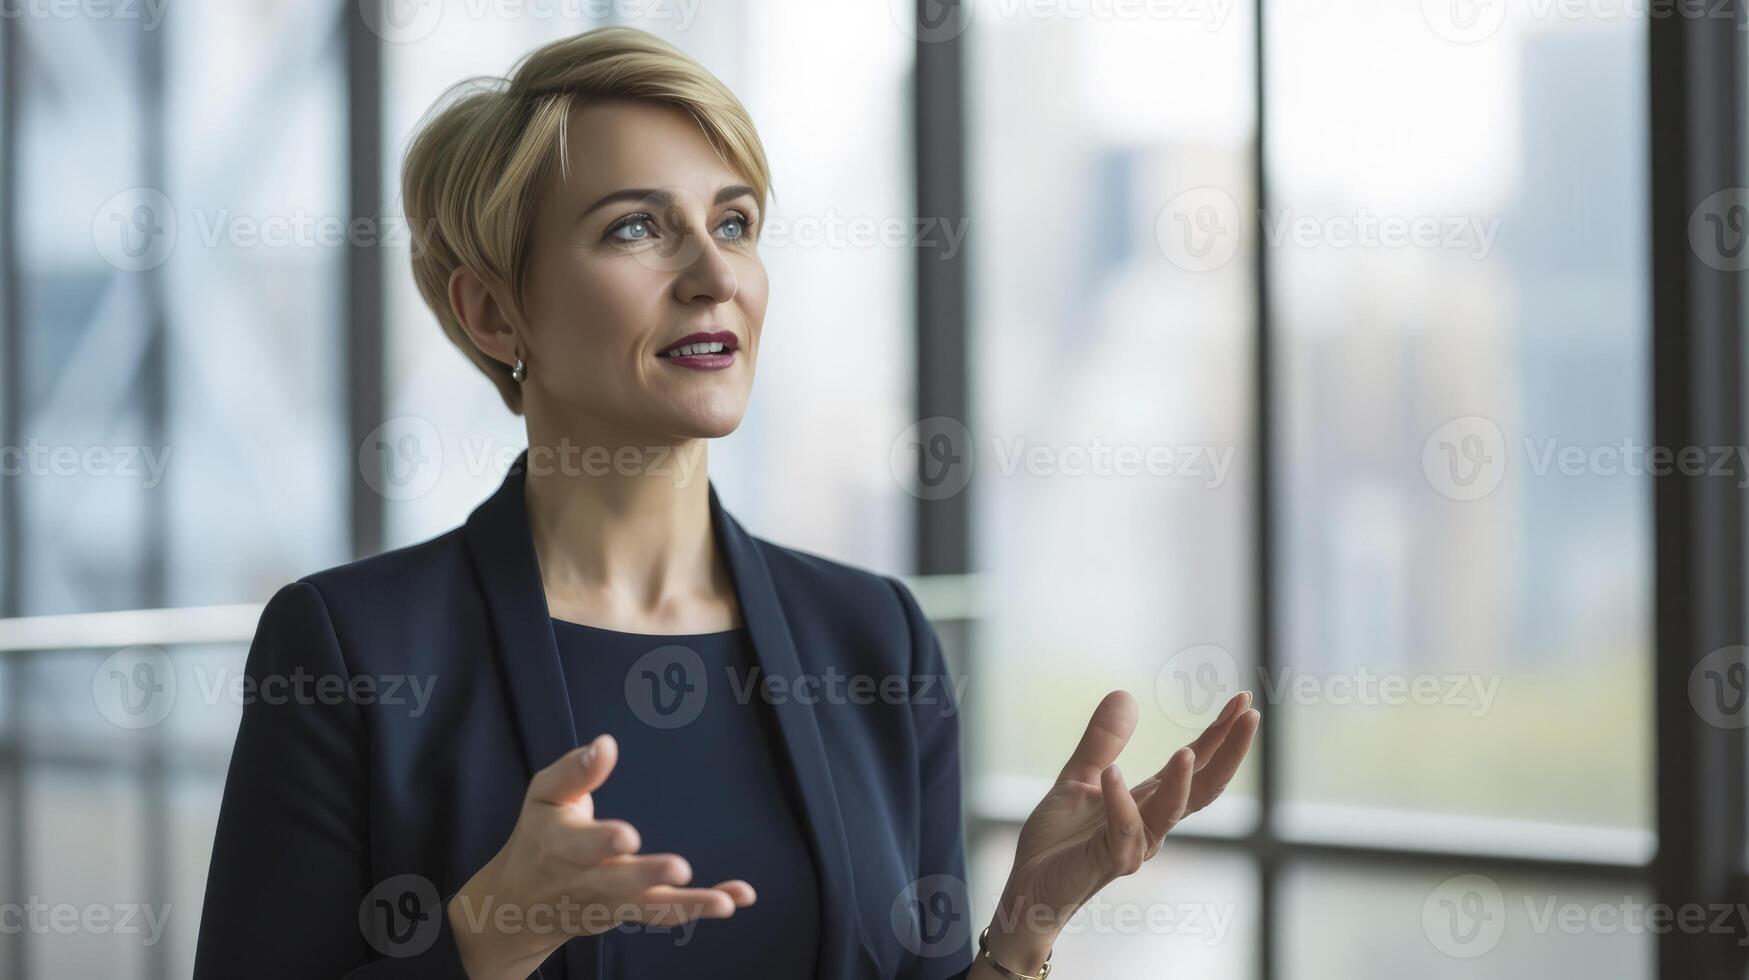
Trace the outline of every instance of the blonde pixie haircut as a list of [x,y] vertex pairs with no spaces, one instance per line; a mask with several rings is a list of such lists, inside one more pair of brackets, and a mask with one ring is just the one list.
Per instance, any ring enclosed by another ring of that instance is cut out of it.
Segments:
[[516,312],[521,315],[532,249],[531,235],[540,192],[555,172],[569,175],[565,142],[566,124],[575,110],[600,99],[635,99],[679,108],[693,117],[724,164],[747,180],[763,209],[771,183],[764,151],[749,114],[729,89],[697,62],[666,41],[634,27],[612,26],[589,30],[539,47],[519,59],[508,78],[477,76],[451,86],[421,121],[403,159],[402,198],[412,237],[412,271],[420,293],[448,336],[495,384],[511,413],[522,413],[521,391],[507,367],[475,346],[450,307],[447,288],[453,270],[464,265],[489,282],[508,284]]

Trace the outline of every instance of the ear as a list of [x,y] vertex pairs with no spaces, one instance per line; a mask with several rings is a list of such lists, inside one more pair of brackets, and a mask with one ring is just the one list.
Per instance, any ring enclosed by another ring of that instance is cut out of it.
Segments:
[[516,330],[506,312],[510,306],[502,300],[506,295],[501,282],[489,281],[465,266],[458,266],[451,274],[448,284],[448,296],[452,311],[469,337],[478,349],[507,366],[512,365],[518,356]]

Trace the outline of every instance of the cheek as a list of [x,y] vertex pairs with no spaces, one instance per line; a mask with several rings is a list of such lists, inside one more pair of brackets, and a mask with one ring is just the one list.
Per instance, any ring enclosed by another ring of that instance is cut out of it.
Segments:
[[738,279],[738,299],[748,316],[750,329],[756,333],[761,326],[768,299],[769,283],[765,267],[755,258]]
[[633,262],[579,262],[563,272],[553,293],[550,319],[556,328],[553,342],[576,353],[603,353],[603,349],[636,339],[651,319],[653,305],[661,295],[656,273]]

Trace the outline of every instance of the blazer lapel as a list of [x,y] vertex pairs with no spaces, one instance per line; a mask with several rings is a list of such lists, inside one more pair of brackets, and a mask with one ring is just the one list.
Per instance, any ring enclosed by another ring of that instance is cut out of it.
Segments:
[[513,722],[520,738],[529,777],[579,744],[527,517],[523,493],[526,451],[514,462],[500,488],[477,508],[467,521],[466,534],[486,603],[506,683],[513,706]]
[[[527,778],[579,744],[528,521],[523,492],[527,450],[514,461],[499,489],[470,514],[465,532],[495,639],[501,673],[510,699],[513,726],[519,736]],[[567,942],[559,953],[546,959],[535,975],[542,977],[568,976],[572,980],[596,980],[600,975],[600,942]]]
[[[487,608],[528,776],[577,746],[578,740],[527,517],[524,490],[527,450],[514,461],[499,489],[470,514],[465,532]],[[781,746],[804,808],[803,821],[816,860],[822,906],[819,976],[833,980],[871,975],[874,959],[861,930],[854,896],[852,860],[820,729],[811,704],[790,697],[771,704],[781,735]],[[752,537],[725,511],[712,483],[708,487],[712,527],[728,567],[761,672],[797,682],[803,671],[771,577]],[[566,943],[566,971],[572,980],[595,980],[600,974],[600,943]]]
[[[860,926],[853,884],[853,865],[831,772],[813,705],[797,698],[781,698],[771,704],[805,812],[801,815],[816,859],[822,905],[819,977],[836,979],[868,976],[874,961]],[[753,539],[722,507],[713,483],[709,488],[712,524],[726,559],[762,675],[786,677],[790,691],[803,673],[775,586]]]

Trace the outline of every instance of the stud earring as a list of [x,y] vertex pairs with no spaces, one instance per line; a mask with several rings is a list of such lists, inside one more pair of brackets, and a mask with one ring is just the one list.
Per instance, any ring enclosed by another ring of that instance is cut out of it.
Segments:
[[526,366],[524,360],[518,356],[515,362],[511,375],[514,381],[520,383],[526,378]]

